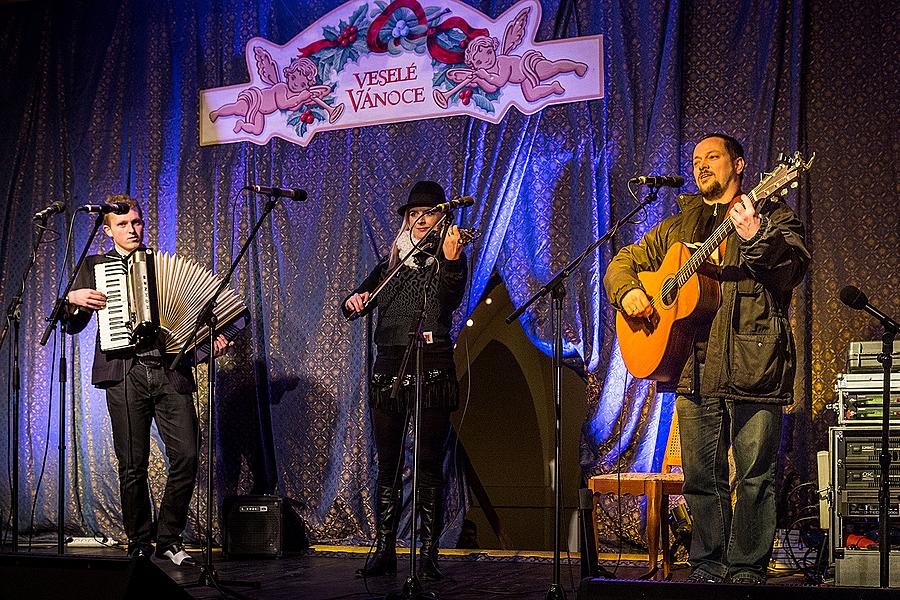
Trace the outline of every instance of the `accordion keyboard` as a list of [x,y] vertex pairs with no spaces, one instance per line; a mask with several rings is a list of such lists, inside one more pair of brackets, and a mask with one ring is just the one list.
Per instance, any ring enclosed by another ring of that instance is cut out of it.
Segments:
[[95,275],[96,289],[104,293],[107,297],[107,306],[102,310],[98,311],[98,324],[101,350],[106,351],[129,348],[133,346],[129,328],[126,264],[119,260],[100,263],[95,266]]

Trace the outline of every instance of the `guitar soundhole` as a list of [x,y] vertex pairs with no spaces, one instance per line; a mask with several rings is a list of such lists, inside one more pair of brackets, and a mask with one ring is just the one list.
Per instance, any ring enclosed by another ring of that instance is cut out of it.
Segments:
[[667,307],[672,305],[675,301],[678,293],[678,287],[672,278],[665,282],[662,288],[661,298],[663,305]]

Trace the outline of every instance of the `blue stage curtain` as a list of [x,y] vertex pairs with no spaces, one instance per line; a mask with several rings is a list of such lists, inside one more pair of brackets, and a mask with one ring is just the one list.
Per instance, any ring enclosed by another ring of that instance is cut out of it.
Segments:
[[[398,224],[394,208],[415,180],[426,177],[477,199],[475,207],[459,212],[460,223],[485,232],[470,252],[472,283],[455,331],[479,300],[492,273],[499,273],[517,305],[634,206],[625,184],[633,174],[689,174],[692,145],[705,131],[726,130],[746,143],[749,175],[765,170],[779,150],[793,151],[803,142],[805,101],[817,110],[818,123],[835,123],[849,99],[827,96],[820,82],[831,74],[810,58],[804,0],[729,2],[718,0],[577,1],[564,36],[603,34],[606,96],[602,101],[556,106],[527,117],[513,110],[498,126],[458,117],[319,134],[305,149],[276,139],[264,147],[247,144],[198,147],[198,90],[247,81],[244,47],[253,35],[284,43],[339,2],[110,0],[103,2],[11,3],[0,6],[0,189],[5,201],[0,208],[0,304],[7,306],[26,264],[33,212],[60,197],[73,206],[125,191],[139,198],[145,211],[148,245],[194,258],[207,267],[223,272],[263,207],[260,200],[239,190],[247,182],[306,188],[311,200],[278,206],[235,275],[235,286],[248,301],[253,319],[233,354],[221,362],[219,376],[217,500],[232,493],[275,492],[299,500],[315,540],[359,541],[371,536],[375,464],[366,399],[367,328],[339,318],[339,301],[385,254]],[[602,292],[601,277],[611,254],[677,209],[673,191],[663,190],[658,201],[575,271],[567,285],[564,320],[565,361],[588,380],[587,410],[581,442],[581,465],[586,475],[615,469],[650,470],[658,466],[674,403],[648,383],[627,378],[614,340],[612,312]],[[56,292],[74,264],[61,219],[53,223],[61,235],[44,244],[24,297],[22,330],[23,373],[21,521],[28,528],[32,498],[43,475],[35,506],[35,529],[52,530],[55,520],[57,413],[52,346],[37,345]],[[94,326],[69,341],[69,475],[65,492],[68,530],[121,536],[115,462],[103,392],[90,386]],[[809,476],[810,441],[801,441],[812,417],[824,424],[821,408],[811,415],[803,405],[810,392],[809,373],[831,373],[839,359],[832,348],[818,363],[811,359],[810,283],[799,289],[793,318],[802,362],[797,404],[785,432],[788,463],[803,481]],[[550,306],[543,300],[522,317],[525,331],[538,348],[550,352]],[[846,90],[867,79],[863,69],[833,51],[821,32],[815,54],[845,61],[839,80]],[[834,169],[817,175],[851,197],[862,195],[848,174]],[[156,443],[151,460],[151,489],[158,500],[164,481],[164,463]],[[559,1],[545,1],[538,39],[552,38]],[[844,17],[841,9],[816,12],[819,32],[831,31]],[[865,195],[891,194],[887,176],[865,180]],[[77,218],[72,247],[81,249],[91,226],[87,217]],[[448,503],[456,526],[466,506],[466,495],[454,491]],[[897,217],[872,209],[867,216],[889,233]],[[472,4],[495,18],[514,3],[508,1]],[[858,100],[883,119],[884,99],[873,93]],[[807,194],[789,198],[803,220],[810,217]],[[818,141],[840,158],[840,130]],[[0,507],[9,514],[9,476],[0,478]],[[195,501],[187,533],[195,539],[201,530]],[[199,368],[199,409],[206,407],[205,368]],[[448,490],[460,489],[456,465],[448,465]],[[839,210],[842,198],[823,195],[814,200]],[[804,86],[805,64],[811,64],[820,79]],[[205,494],[206,473],[202,465],[196,498]],[[896,74],[898,61],[874,60]],[[0,463],[9,464],[9,447],[2,444]],[[92,251],[108,249],[108,242],[98,239]],[[896,270],[896,256],[880,259]]]

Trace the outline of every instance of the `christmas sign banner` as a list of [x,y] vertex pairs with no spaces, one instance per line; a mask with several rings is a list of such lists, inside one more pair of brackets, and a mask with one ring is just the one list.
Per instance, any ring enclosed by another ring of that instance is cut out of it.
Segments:
[[396,0],[392,2],[355,0],[339,6],[281,47],[258,36],[247,43],[245,53],[251,82],[206,90],[200,92],[200,144],[205,145],[246,141],[263,145],[276,136],[305,147],[317,132],[387,123],[467,114],[497,124],[511,107],[530,115],[549,105],[603,98],[602,35],[541,42],[533,41],[542,13],[538,0],[522,0],[494,21],[466,4],[450,0]]

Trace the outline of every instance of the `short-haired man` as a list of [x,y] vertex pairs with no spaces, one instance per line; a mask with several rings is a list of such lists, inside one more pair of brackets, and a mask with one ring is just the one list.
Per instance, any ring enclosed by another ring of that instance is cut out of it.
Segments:
[[[694,519],[690,556],[692,581],[748,583],[764,583],[773,545],[776,515],[774,482],[782,419],[782,407],[791,402],[795,369],[795,348],[788,318],[792,290],[804,277],[810,257],[804,246],[804,228],[792,210],[782,203],[771,203],[758,213],[748,196],[740,194],[745,164],[743,147],[733,137],[718,133],[704,136],[693,150],[693,174],[700,193],[679,195],[680,212],[663,220],[636,244],[623,247],[609,264],[603,283],[614,307],[632,317],[651,317],[654,310],[637,277],[637,272],[658,270],[668,249],[676,242],[703,242],[727,216],[736,225],[713,269],[721,286],[721,304],[710,325],[695,333],[693,353],[678,382],[677,406],[685,481],[684,494]],[[728,445],[733,449],[736,485],[733,510],[729,482]]]
[[[167,368],[164,353],[158,346],[119,352],[101,352],[98,333],[92,370],[92,385],[105,390],[117,460],[124,528],[128,539],[128,554],[133,557],[147,559],[152,553],[151,509],[148,485],[151,421],[155,418],[169,464],[168,478],[159,511],[156,554],[180,566],[193,563],[192,559],[182,546],[182,536],[194,487],[198,463],[197,450],[197,419],[192,396],[195,386],[192,371],[185,360],[175,372]],[[140,204],[129,196],[122,194],[107,198],[108,203],[123,202],[131,207],[125,215],[109,213],[104,216],[103,231],[115,244],[107,254],[88,256],[67,298],[71,310],[66,330],[74,335],[83,330],[94,312],[106,306],[106,295],[95,289],[94,266],[98,263],[121,260],[142,246],[144,225]],[[221,335],[215,340],[215,353],[220,356],[232,345]]]

